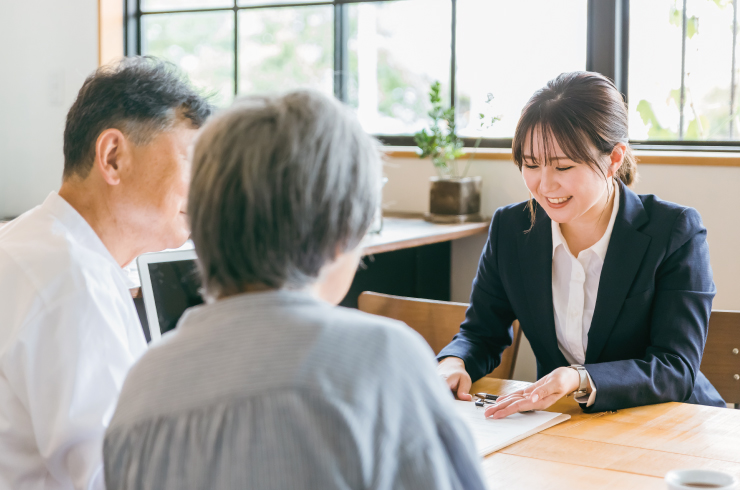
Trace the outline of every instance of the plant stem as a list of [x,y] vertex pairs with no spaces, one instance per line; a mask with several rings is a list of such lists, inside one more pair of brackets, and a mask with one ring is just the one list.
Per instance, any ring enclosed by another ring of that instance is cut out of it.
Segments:
[[462,177],[466,177],[470,166],[474,158],[476,151],[477,150],[482,139],[482,138],[479,137],[476,141],[472,151],[469,154],[468,162],[467,163],[463,174]]

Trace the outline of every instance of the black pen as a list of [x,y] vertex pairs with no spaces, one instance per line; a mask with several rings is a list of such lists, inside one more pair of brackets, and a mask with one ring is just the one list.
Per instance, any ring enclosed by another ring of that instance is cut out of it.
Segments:
[[483,407],[489,405],[494,405],[497,403],[496,402],[488,400],[482,399],[480,399],[475,401],[475,405],[478,407]]
[[497,400],[499,396],[486,393],[477,393],[473,396],[475,396],[482,399],[489,400],[493,400],[493,401]]

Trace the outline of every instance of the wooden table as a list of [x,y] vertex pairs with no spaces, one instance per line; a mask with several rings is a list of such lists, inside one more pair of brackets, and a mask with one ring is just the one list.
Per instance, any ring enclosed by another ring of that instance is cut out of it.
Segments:
[[[664,476],[670,469],[691,468],[714,469],[731,473],[740,479],[740,411],[680,403],[668,403],[609,412],[590,414],[584,414],[572,398],[565,398],[556,403],[550,410],[572,415],[570,420],[491,454],[484,459],[483,470],[491,488],[502,489],[578,489],[606,488],[635,490],[646,489],[665,489]],[[530,383],[489,378],[483,378],[473,385],[473,392],[505,394],[525,387]]]

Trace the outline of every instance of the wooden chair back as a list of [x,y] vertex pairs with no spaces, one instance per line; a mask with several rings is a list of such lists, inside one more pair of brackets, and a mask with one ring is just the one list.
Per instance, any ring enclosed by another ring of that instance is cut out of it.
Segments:
[[[370,292],[362,292],[358,299],[358,307],[361,311],[402,321],[415,330],[424,338],[436,355],[451,341],[454,335],[459,332],[459,327],[464,319],[468,304],[402,297]],[[514,337],[512,345],[503,352],[501,364],[487,376],[502,379],[511,379],[514,371],[521,335],[519,323],[514,321]]]
[[727,403],[740,404],[740,311],[721,311],[717,310],[711,312],[707,340],[700,369],[717,390]]

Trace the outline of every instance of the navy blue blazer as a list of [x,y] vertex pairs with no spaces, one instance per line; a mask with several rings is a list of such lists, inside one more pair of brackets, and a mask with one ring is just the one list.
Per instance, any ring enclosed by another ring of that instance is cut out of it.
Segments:
[[[603,411],[673,401],[725,407],[723,399],[699,369],[707,336],[708,322],[715,293],[705,229],[697,210],[661,200],[653,195],[637,195],[620,183],[620,204],[602,270],[592,323],[589,331],[585,365],[598,391],[595,404],[585,411]],[[536,357],[538,378],[568,363],[558,346],[555,327],[552,293],[552,243],[551,220],[539,205],[536,210],[536,222],[529,232],[531,221],[525,202],[498,209],[493,217],[488,240],[481,256],[466,317],[453,341],[440,352],[438,358],[454,356],[462,359],[473,381],[491,372],[500,362],[502,351],[512,343],[512,321],[518,319]]]

